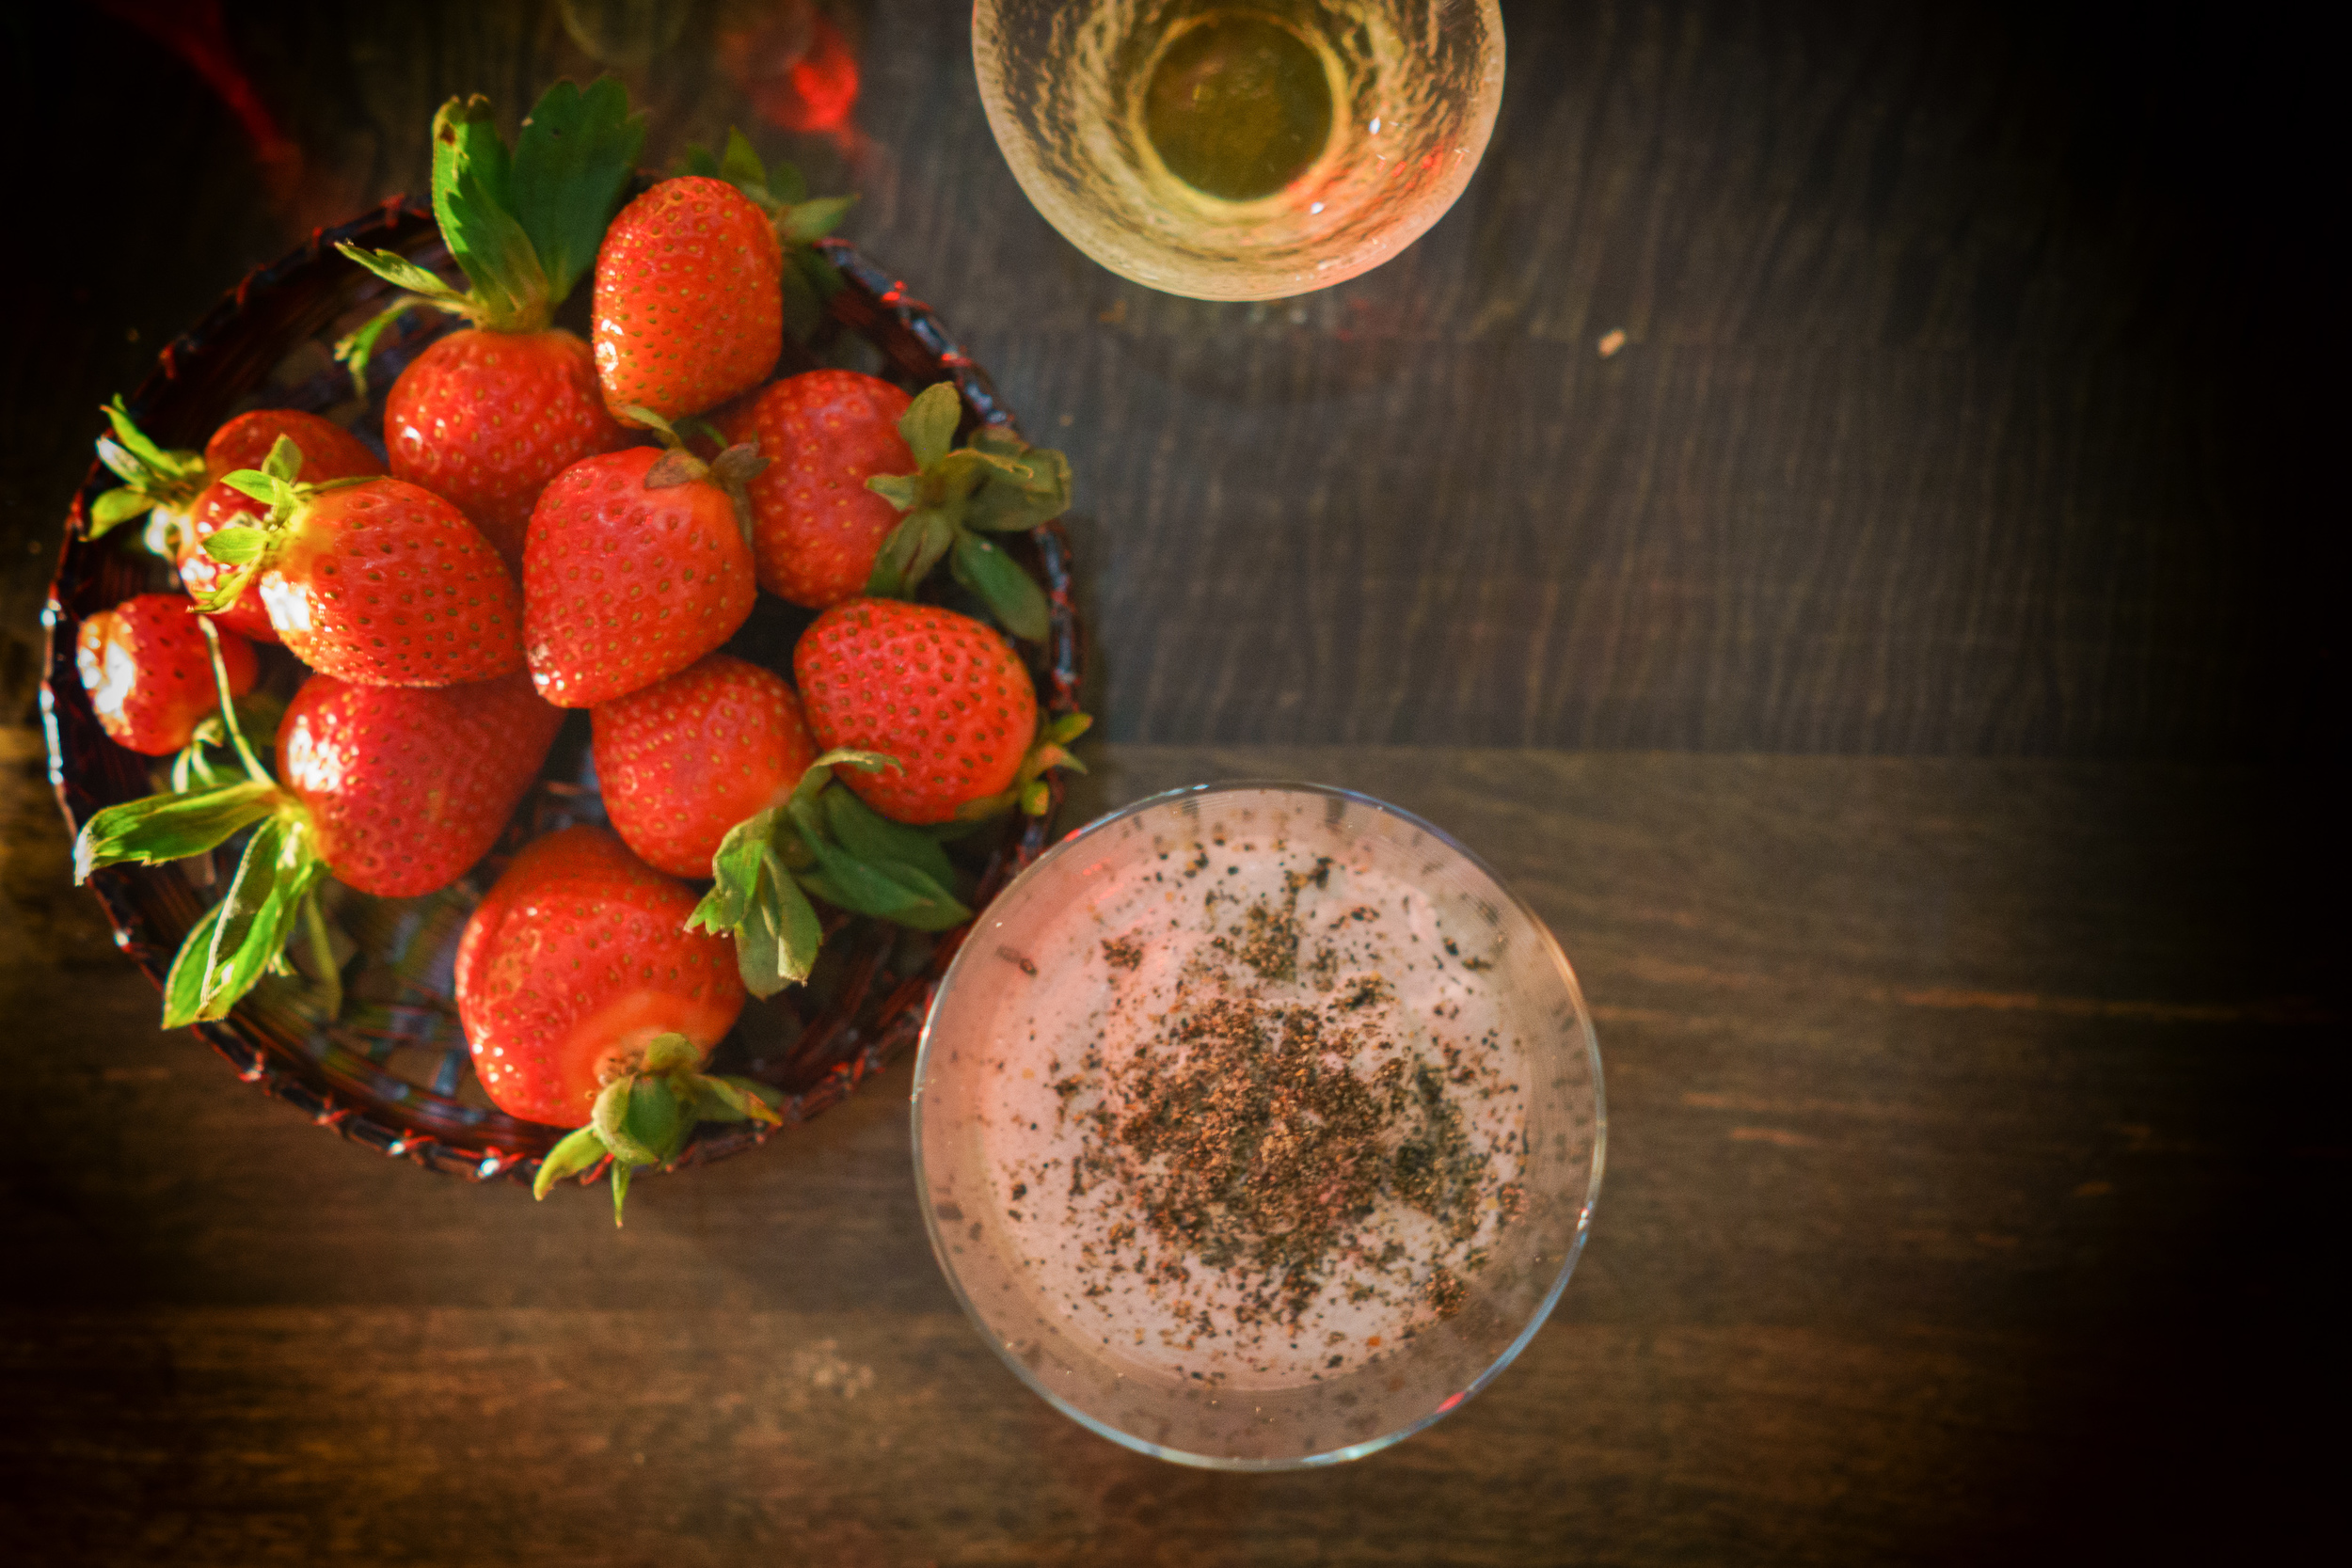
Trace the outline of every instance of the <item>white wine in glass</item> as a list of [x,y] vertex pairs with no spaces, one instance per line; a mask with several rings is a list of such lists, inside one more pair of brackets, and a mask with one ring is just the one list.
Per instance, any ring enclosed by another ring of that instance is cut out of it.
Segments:
[[1504,42],[1496,0],[978,0],[974,11],[975,63],[991,126],[1025,194],[1067,238],[1115,273],[1169,293],[1209,299],[1264,299],[1327,287],[1375,266],[1434,225],[1465,187],[1490,135],[1501,96]]

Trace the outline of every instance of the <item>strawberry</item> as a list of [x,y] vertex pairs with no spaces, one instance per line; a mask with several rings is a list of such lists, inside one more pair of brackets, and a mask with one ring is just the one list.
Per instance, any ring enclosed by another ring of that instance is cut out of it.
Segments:
[[542,697],[561,706],[588,707],[611,702],[684,669],[723,642],[748,617],[757,594],[741,487],[762,464],[754,448],[729,448],[707,465],[677,446],[666,452],[639,447],[586,459],[562,473],[541,493],[525,545],[524,629],[530,668]]
[[255,409],[232,418],[218,428],[206,443],[203,455],[208,477],[215,483],[232,471],[262,467],[279,436],[291,437],[303,453],[306,470],[315,479],[353,477],[384,473],[385,464],[364,441],[348,430],[322,417],[294,409]]
[[465,511],[517,573],[531,506],[545,484],[570,463],[622,445],[628,436],[605,411],[587,343],[549,322],[588,267],[627,182],[644,134],[642,119],[629,117],[625,88],[609,77],[585,90],[560,81],[534,106],[511,154],[497,132],[492,106],[482,97],[449,100],[434,117],[434,205],[441,234],[469,286],[461,292],[399,254],[342,245],[343,255],[408,292],[338,348],[363,390],[366,365],[378,337],[405,310],[423,305],[461,316],[472,325],[425,349],[394,382],[385,414],[392,475],[430,488]]
[[302,454],[282,437],[262,470],[242,470],[223,482],[269,506],[262,517],[212,533],[201,547],[215,560],[236,567],[198,602],[208,614],[233,604],[254,579],[281,641],[314,670],[365,685],[442,686],[492,679],[522,665],[520,595],[495,550],[460,511],[427,490],[396,479],[375,478],[297,483]]
[[447,886],[486,854],[533,779],[562,723],[563,712],[539,700],[522,671],[476,685],[420,689],[357,685],[315,673],[304,683],[278,726],[277,772],[283,784],[309,811],[318,851],[340,880],[362,892],[388,897],[415,896]]
[[[279,435],[293,439],[302,454],[302,472],[316,481],[382,475],[385,465],[355,436],[326,420],[289,410],[257,410],[228,421],[207,444],[205,460],[213,480],[188,512],[180,535],[176,563],[183,588],[201,600],[212,594],[233,568],[206,553],[202,542],[224,528],[247,526],[267,515],[268,506],[224,482],[228,473],[260,467]],[[214,614],[215,624],[252,639],[274,643],[279,640],[261,598],[258,582],[252,582],[230,605]]]
[[96,450],[101,462],[125,483],[96,497],[84,529],[87,537],[96,539],[134,517],[153,512],[149,543],[155,553],[169,557],[176,543],[181,519],[209,480],[203,455],[183,450],[162,448],[139,430],[119,395],[104,408],[113,435],[98,438]]
[[918,466],[896,425],[910,404],[909,395],[888,383],[850,370],[825,369],[788,377],[770,385],[720,418],[718,425],[729,441],[755,441],[772,464],[749,484],[759,586],[792,603],[820,610],[865,592],[879,548],[899,521],[898,509],[865,486],[870,476],[908,473]]
[[656,869],[687,878],[706,878],[722,839],[738,822],[785,800],[817,755],[795,694],[782,677],[758,666],[715,652],[676,674],[596,708],[592,714],[596,768],[611,823],[631,848]]
[[520,572],[525,533],[536,498],[554,476],[582,458],[615,450],[629,438],[605,409],[587,342],[562,329],[524,333],[466,329],[434,342],[402,372],[389,393],[384,421],[393,474],[432,490],[457,504],[492,543],[512,571]]
[[[147,755],[168,755],[187,746],[198,723],[220,705],[208,649],[190,600],[183,594],[141,594],[83,620],[76,635],[76,658],[83,684],[103,728],[118,743]],[[242,695],[252,688],[258,662],[248,642],[233,633],[224,633],[219,641],[232,695]]]
[[623,423],[646,423],[629,411],[639,407],[671,420],[700,413],[764,380],[781,353],[783,254],[776,234],[757,206],[723,180],[687,175],[660,182],[622,210],[606,233],[596,258],[593,317],[594,354],[607,405]]
[[763,998],[807,976],[823,931],[807,895],[922,930],[945,930],[971,917],[955,896],[956,872],[935,839],[880,818],[844,790],[828,788],[837,766],[871,768],[897,765],[888,757],[844,751],[817,755],[791,689],[778,675],[739,659],[714,653],[680,673],[594,710],[594,754],[608,815],[624,840],[652,865],[679,876],[714,878],[717,885],[689,924],[734,937],[744,987]]
[[644,864],[609,830],[581,826],[561,831],[528,845],[477,907],[460,940],[454,976],[459,1014],[482,1086],[500,1108],[522,1119],[580,1129],[550,1150],[534,1188],[541,1197],[553,1181],[612,1157],[616,1224],[632,1167],[674,1159],[696,1119],[781,1119],[749,1082],[704,1076],[698,1068],[739,1014],[746,997],[721,940],[682,927],[695,901],[690,890]]
[[936,607],[886,599],[859,598],[826,610],[807,628],[794,649],[794,672],[810,726],[821,746],[886,753],[901,766],[844,780],[867,805],[896,822],[933,825],[982,814],[1016,800],[1025,809],[1042,812],[1044,768],[1077,766],[1063,746],[1084,727],[1083,715],[1057,722],[1037,748],[1038,708],[1028,672],[1002,635],[976,620]]
[[[86,821],[76,845],[76,881],[103,865],[159,862],[208,852],[242,830],[252,829],[226,896],[201,918],[183,942],[165,984],[165,1027],[224,1017],[299,936],[326,1022],[341,1011],[341,978],[317,895],[328,873],[361,892],[395,897],[430,892],[458,877],[489,847],[534,775],[561,721],[516,673],[479,688],[421,689],[355,686],[320,674],[307,681],[279,722],[276,750],[282,784],[264,768],[231,706],[222,711],[221,727],[243,765],[242,776],[202,766],[200,785],[106,808]],[[223,657],[212,668],[217,690],[232,684]]]
[[909,404],[898,426],[917,469],[913,474],[869,476],[866,487],[906,515],[879,546],[865,592],[877,597],[908,598],[944,554],[957,581],[977,594],[999,622],[1016,636],[1041,641],[1051,628],[1046,598],[1037,583],[988,535],[1028,531],[1066,511],[1071,499],[1070,466],[1061,451],[1030,448],[1007,426],[983,426],[966,448],[951,446],[964,409],[954,386],[942,382],[927,388]]
[[803,339],[810,338],[823,320],[827,301],[842,287],[838,269],[811,243],[833,230],[854,203],[856,197],[809,198],[805,182],[798,168],[786,162],[769,169],[740,131],[732,129],[720,155],[690,144],[676,173],[723,180],[752,201],[770,221],[783,253],[782,300],[785,327]]
[[[200,508],[210,486],[233,470],[258,467],[280,435],[292,436],[304,447],[317,477],[384,472],[382,463],[351,433],[318,416],[289,409],[256,409],[230,420],[213,434],[202,453],[161,448],[138,429],[120,397],[103,408],[114,433],[96,443],[100,460],[125,481],[123,486],[97,497],[86,531],[96,539],[123,522],[152,510],[144,542],[154,554],[182,562],[195,548],[188,528],[191,514]],[[256,603],[246,623],[235,627],[246,635],[276,641]]]

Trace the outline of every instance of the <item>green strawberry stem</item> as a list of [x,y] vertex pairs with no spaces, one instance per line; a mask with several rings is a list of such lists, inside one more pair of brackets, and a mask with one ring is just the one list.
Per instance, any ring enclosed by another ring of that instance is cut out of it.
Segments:
[[342,1009],[341,981],[316,897],[326,872],[309,811],[269,775],[247,739],[236,711],[215,627],[200,620],[211,654],[223,729],[246,775],[115,805],[96,813],[85,823],[74,847],[77,885],[101,867],[123,863],[155,864],[209,852],[244,829],[253,830],[223,901],[207,911],[183,942],[165,982],[162,1026],[171,1028],[225,1017],[267,972],[283,969],[285,951],[299,927],[308,936],[326,1016],[330,1022]]
[[583,90],[566,80],[548,87],[525,120],[512,154],[498,132],[492,104],[481,95],[447,101],[433,119],[433,206],[442,237],[469,284],[462,292],[398,253],[339,245],[342,254],[403,291],[389,307],[337,345],[363,397],[366,365],[382,333],[403,313],[420,306],[445,310],[486,329],[518,333],[543,330],[592,262],[634,167],[645,134],[643,117],[629,115],[626,88],[609,75]]
[[782,280],[786,322],[798,338],[809,339],[822,320],[827,301],[843,286],[839,270],[810,243],[833,230],[858,198],[854,196],[809,198],[805,180],[796,166],[785,162],[769,168],[739,130],[731,128],[723,153],[716,156],[701,146],[690,145],[675,167],[678,173],[723,180],[742,193],[771,219],[787,262]]
[[[646,407],[627,404],[618,412],[654,431],[666,450],[644,475],[644,487],[652,490],[705,480],[719,486],[729,498],[739,527],[747,545],[754,541],[755,518],[748,489],[750,481],[770,465],[771,460],[759,455],[756,440],[729,446],[707,462],[694,454],[673,423]],[[699,420],[684,421],[718,436],[715,430]]]
[[122,523],[155,509],[181,513],[195,502],[207,483],[205,463],[200,452],[160,447],[140,430],[131,417],[120,395],[103,407],[114,435],[98,438],[95,449],[102,463],[124,482],[121,487],[101,494],[92,504],[85,532],[87,538],[99,538]]
[[210,592],[196,597],[196,608],[206,617],[232,607],[249,583],[282,552],[300,513],[313,497],[334,490],[373,482],[370,475],[331,480],[313,484],[297,483],[304,455],[290,436],[279,436],[261,468],[234,470],[221,481],[248,497],[265,503],[270,510],[251,523],[219,530],[203,540],[201,548],[215,560],[237,569],[216,581]]
[[807,768],[786,801],[755,815],[730,831],[712,859],[713,888],[689,917],[687,927],[735,936],[740,974],[748,990],[763,998],[807,978],[821,944],[823,927],[808,897],[927,932],[948,929],[971,918],[971,911],[954,896],[955,870],[935,837],[878,816],[846,787],[834,787],[834,769],[846,766],[871,771],[900,766],[895,758],[877,752],[835,749],[821,755]]
[[601,1162],[610,1160],[616,1228],[623,1223],[625,1199],[632,1170],[641,1165],[665,1165],[677,1157],[693,1127],[703,1121],[757,1120],[781,1125],[782,1115],[767,1097],[776,1092],[747,1079],[701,1073],[701,1053],[684,1035],[663,1034],[647,1042],[639,1066],[620,1072],[605,1085],[595,1103],[590,1122],[567,1134],[544,1157],[533,1183],[533,1198],[543,1199],[556,1180],[591,1170]]
[[866,485],[906,514],[878,552],[866,591],[871,596],[908,599],[943,556],[949,559],[955,580],[978,596],[993,617],[1016,637],[1041,641],[1051,622],[1043,590],[988,535],[1028,531],[1066,512],[1072,498],[1068,459],[1058,451],[1032,448],[1002,426],[983,426],[965,448],[951,446],[963,408],[953,384],[939,382],[915,397],[898,425],[919,467],[913,475],[876,475]]
[[1051,789],[1043,775],[1053,769],[1085,774],[1087,768],[1067,748],[1092,725],[1091,716],[1081,712],[1041,722],[1038,737],[1022,761],[1011,785],[996,794],[970,801],[959,808],[955,817],[959,824],[978,823],[1015,807],[1031,816],[1043,816],[1051,804]]

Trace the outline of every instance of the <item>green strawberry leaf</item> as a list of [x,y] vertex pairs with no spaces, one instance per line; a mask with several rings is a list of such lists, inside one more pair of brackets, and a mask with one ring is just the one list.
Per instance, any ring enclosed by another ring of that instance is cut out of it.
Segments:
[[787,198],[784,220],[780,227],[781,238],[805,246],[809,242],[831,233],[859,199],[855,194],[812,199]]
[[542,1199],[556,1181],[590,1169],[606,1157],[608,1152],[592,1127],[582,1127],[567,1134],[544,1156],[532,1185],[533,1198]]
[[215,905],[206,910],[186,936],[167,976],[164,988],[163,1026],[168,1028],[184,1026],[195,1020],[200,1007],[213,931],[222,912],[222,905]]
[[897,862],[920,871],[938,886],[951,888],[957,879],[954,868],[937,841],[908,825],[894,822],[877,814],[850,789],[827,789],[821,798],[829,829],[842,847],[858,858],[875,863]]
[[912,401],[897,426],[921,468],[928,469],[946,456],[953,446],[954,434],[963,412],[960,396],[952,383],[941,382],[927,388]]
[[287,814],[271,816],[256,828],[209,933],[196,1008],[186,1017],[167,1013],[163,1027],[173,1028],[200,1020],[224,1018],[285,948],[305,897],[326,870],[310,842],[310,830],[305,818]]
[[757,194],[773,198],[774,194],[770,190],[768,171],[755,150],[738,128],[730,127],[726,142],[718,162],[717,176],[749,195]]
[[214,560],[226,564],[237,565],[257,560],[267,551],[271,541],[271,534],[263,529],[241,526],[220,530],[202,540],[203,551]]
[[451,99],[437,112],[433,125],[433,204],[443,239],[469,282],[489,327],[523,332],[545,327],[550,310],[548,279],[531,239],[514,214],[511,160],[487,100],[476,94],[469,99]]
[[91,539],[100,538],[119,525],[147,513],[158,504],[154,497],[143,490],[125,487],[104,491],[92,503],[86,536]]
[[957,580],[978,596],[997,621],[1015,636],[1034,641],[1043,641],[1050,628],[1049,608],[1043,592],[1033,579],[995,544],[967,531],[956,537],[951,568]]
[[288,801],[273,784],[242,778],[233,783],[189,792],[153,796],[108,807],[87,818],[75,843],[75,881],[79,885],[97,868],[126,863],[152,864],[192,856],[215,847],[242,829],[279,811]]
[[303,935],[316,990],[315,1014],[321,1025],[331,1025],[341,1013],[343,1000],[342,970],[336,959],[322,901],[322,888],[315,882],[303,897],[300,911]]
[[773,842],[780,813],[772,807],[740,823],[729,832],[713,859],[714,886],[688,918],[687,927],[735,937],[739,972],[748,990],[764,998],[807,977],[821,941],[821,925],[780,860]]
[[673,174],[708,178],[721,178],[721,168],[718,159],[707,149],[697,144],[689,144],[682,154],[673,165]]
[[[871,865],[830,842],[815,803],[795,798],[787,808],[818,863],[825,897],[843,908],[926,930],[946,929],[970,917],[970,913],[945,890],[919,870],[892,861]],[[801,875],[804,886],[812,883],[810,874]]]
[[634,1079],[632,1075],[616,1078],[603,1088],[595,1102],[590,1124],[614,1160],[615,1165],[658,1164],[660,1157],[634,1137],[627,1125]]
[[676,1155],[691,1124],[679,1101],[679,1098],[666,1076],[649,1075],[636,1078],[629,1085],[624,1119],[626,1133],[656,1157],[651,1163],[665,1164]]
[[[144,433],[133,420],[120,394],[103,407],[114,435],[113,438],[126,456],[148,475],[164,479],[199,480],[206,473],[202,453],[184,450],[162,448]],[[117,467],[116,471],[128,480],[135,476]]]
[[988,465],[987,480],[975,491],[961,519],[967,527],[987,531],[1026,531],[1066,512],[1071,504],[1071,470],[1065,454],[1052,449],[1030,449],[1017,455],[981,451]]
[[548,305],[560,305],[593,263],[606,229],[618,207],[645,138],[645,119],[630,114],[627,91],[618,79],[608,75],[582,90],[566,79],[548,87],[523,123],[511,167],[512,210],[543,268]]
[[755,1119],[779,1123],[781,1117],[767,1097],[778,1091],[745,1078],[698,1074],[691,1081],[694,1096],[691,1112],[697,1119],[728,1122]]
[[198,499],[208,474],[200,452],[163,449],[143,433],[130,416],[119,394],[103,408],[114,435],[98,438],[95,449],[102,464],[124,482],[124,488],[105,492],[93,502],[87,537],[96,538],[127,520],[158,506],[183,510]]
[[[403,301],[392,308],[391,314],[408,309],[415,303],[430,303],[458,314],[474,314],[480,307],[462,291],[451,287],[437,273],[393,251],[370,250],[343,242],[337,246],[340,253],[372,274],[416,297],[413,301]],[[360,331],[381,331],[385,319],[380,316]]]

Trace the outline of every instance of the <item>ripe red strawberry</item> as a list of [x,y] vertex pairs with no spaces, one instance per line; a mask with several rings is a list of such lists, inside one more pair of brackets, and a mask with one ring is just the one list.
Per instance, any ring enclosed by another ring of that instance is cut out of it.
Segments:
[[209,613],[233,602],[254,578],[278,637],[294,655],[319,672],[364,685],[443,686],[492,679],[522,665],[520,595],[495,550],[457,508],[425,489],[395,479],[374,478],[316,485],[294,482],[300,463],[292,442],[281,440],[262,470],[246,470],[228,483],[269,505],[253,524],[222,529],[203,541],[207,554],[238,568],[199,603]]
[[673,1159],[696,1119],[780,1119],[748,1082],[704,1076],[697,1069],[738,1017],[746,996],[725,940],[683,928],[696,896],[642,863],[609,830],[574,826],[528,845],[475,911],[460,941],[455,972],[456,1003],[479,1079],[499,1108],[522,1119],[580,1129],[548,1153],[535,1186],[541,1196],[555,1180],[612,1157],[616,1223],[631,1167]]
[[[102,726],[116,742],[147,755],[167,755],[187,746],[196,724],[218,708],[217,685],[192,602],[183,594],[152,594],[136,596],[83,620],[75,638],[79,674]],[[219,641],[232,695],[250,690],[257,674],[257,659],[248,642],[232,632],[223,631]]]
[[630,438],[606,411],[587,342],[566,331],[515,332],[464,329],[440,339],[408,365],[390,389],[384,419],[392,475],[422,485],[454,503],[480,528],[513,571],[520,575],[525,531],[537,496],[556,474],[585,457],[615,450]]
[[688,175],[659,182],[621,211],[605,234],[596,263],[592,341],[606,404],[624,424],[644,423],[628,410],[639,406],[669,420],[697,414],[759,383],[781,354],[783,255],[776,234],[760,207],[723,180]]
[[[279,436],[291,436],[307,451],[315,478],[384,472],[383,465],[355,436],[319,416],[288,409],[260,409],[234,417],[215,432],[202,452],[162,449],[140,430],[119,397],[105,409],[113,433],[96,443],[100,459],[126,482],[120,488],[100,494],[93,504],[87,531],[92,539],[146,512],[151,514],[142,540],[152,553],[196,572],[198,580],[183,579],[191,594],[202,594],[210,589],[215,563],[200,554],[191,519],[216,513],[204,503],[215,499],[215,488],[229,472],[259,467]],[[221,623],[260,641],[277,641],[256,599],[222,614]]]
[[796,696],[781,675],[724,654],[710,654],[685,671],[593,710],[594,758],[611,824],[635,852],[655,868],[688,879],[710,877],[712,858],[731,828],[787,798],[817,755]]
[[340,974],[318,899],[319,884],[329,873],[362,892],[391,897],[426,894],[458,877],[489,847],[534,775],[561,721],[517,673],[477,688],[422,689],[353,686],[326,675],[311,676],[279,722],[277,780],[266,772],[230,713],[222,716],[228,738],[245,766],[241,776],[207,767],[203,785],[106,808],[86,822],[76,847],[77,881],[98,867],[132,861],[146,863],[207,852],[245,828],[253,829],[226,896],[201,918],[183,942],[165,985],[165,1027],[224,1017],[298,938],[328,1022],[341,1009]]
[[626,436],[604,412],[588,345],[551,325],[552,315],[588,268],[628,180],[644,132],[618,81],[606,77],[585,90],[560,81],[535,103],[512,151],[500,136],[491,104],[481,97],[449,100],[433,119],[433,203],[441,236],[469,286],[461,291],[401,254],[342,245],[343,255],[403,291],[389,309],[344,340],[338,349],[360,388],[376,338],[402,313],[421,305],[462,316],[472,325],[435,343],[407,367],[389,393],[385,434],[394,476],[424,485],[462,508],[518,573],[524,531],[538,490],[569,463],[621,445]]
[[828,610],[803,633],[794,651],[794,673],[810,726],[820,746],[883,752],[898,760],[899,768],[844,775],[843,782],[879,814],[901,822],[926,824],[951,821],[961,807],[999,794],[1013,785],[1037,730],[1037,703],[1028,672],[1002,635],[976,620],[935,607],[896,600],[859,598]]
[[755,441],[772,464],[749,484],[759,586],[792,603],[821,610],[865,592],[882,542],[899,525],[899,509],[866,486],[870,476],[912,473],[918,466],[897,424],[911,404],[908,394],[885,381],[851,371],[826,369],[785,378],[763,388],[717,421],[729,441]]
[[278,727],[277,760],[278,780],[309,809],[318,851],[339,879],[360,891],[387,897],[418,896],[452,883],[488,851],[537,772],[562,722],[562,712],[540,700],[520,671],[476,685],[420,689],[357,685],[315,673],[303,684]]
[[735,497],[759,460],[745,448],[734,448],[708,466],[684,452],[637,448],[589,458],[568,468],[547,486],[534,510],[525,547],[524,632],[530,668],[542,698],[564,707],[589,707],[611,702],[684,669],[723,642],[748,618],[756,595],[754,562]]
[[304,455],[304,474],[314,481],[384,473],[386,466],[363,441],[345,428],[317,415],[291,409],[256,409],[234,417],[219,427],[205,444],[204,458],[209,478],[215,483],[232,471],[262,467],[279,436],[292,437]]
[[[224,528],[250,526],[267,515],[269,506],[222,481],[231,472],[261,468],[279,436],[292,438],[302,454],[301,476],[312,482],[382,475],[386,466],[357,437],[329,420],[290,410],[256,410],[228,421],[207,444],[205,459],[213,480],[188,511],[179,539],[176,563],[183,587],[199,599],[213,594],[234,568],[211,557],[202,542]],[[228,608],[215,613],[215,624],[257,641],[279,641],[255,581]]]

